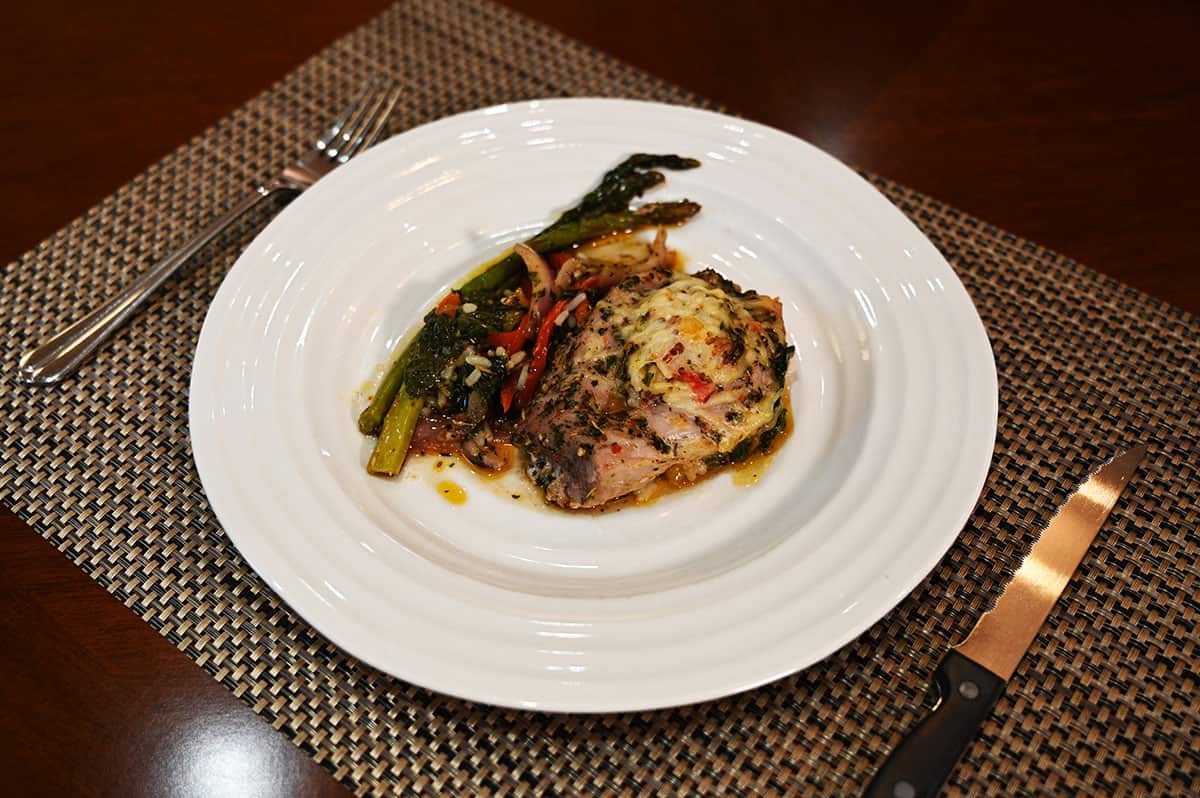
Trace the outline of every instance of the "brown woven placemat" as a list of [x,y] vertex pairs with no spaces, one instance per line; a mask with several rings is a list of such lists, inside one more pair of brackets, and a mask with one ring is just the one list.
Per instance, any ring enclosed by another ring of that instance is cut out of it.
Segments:
[[861,638],[813,668],[747,694],[678,710],[610,716],[548,716],[502,711],[437,695],[381,674],[340,652],[287,609],[246,566],[221,531],[205,500],[190,457],[185,411],[191,356],[207,305],[224,274],[263,220],[250,220],[207,249],[200,266],[178,280],[77,378],[58,388],[25,388],[14,383],[19,353],[177,245],[243,187],[281,167],[368,76],[390,76],[405,87],[395,129],[482,105],[542,96],[612,95],[700,105],[704,102],[483,0],[410,0],[347,36],[5,269],[0,284],[0,310],[9,329],[2,352],[0,498],[90,575],[356,792],[366,794],[432,792],[542,794],[854,794],[918,715],[933,666],[946,647],[962,637],[1011,573],[1040,525],[1085,473],[1123,445],[1145,440],[1153,451],[952,780],[950,794],[1185,794],[1199,780],[1196,683],[1197,563],[1200,545],[1196,532],[1200,320],[914,192],[878,178],[875,183],[918,224],[953,264],[979,308],[996,351],[1001,409],[996,455],[980,506],[946,558],[911,596]]

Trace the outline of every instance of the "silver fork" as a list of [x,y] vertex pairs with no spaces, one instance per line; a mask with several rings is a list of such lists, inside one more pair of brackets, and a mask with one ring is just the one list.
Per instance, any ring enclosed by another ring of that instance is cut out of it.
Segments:
[[32,384],[53,384],[70,375],[141,306],[156,289],[173,274],[194,254],[235,220],[267,198],[279,192],[301,192],[374,142],[379,135],[399,96],[396,88],[377,89],[368,85],[315,145],[274,178],[258,187],[176,250],[141,275],[116,295],[23,356],[19,365],[19,381]]

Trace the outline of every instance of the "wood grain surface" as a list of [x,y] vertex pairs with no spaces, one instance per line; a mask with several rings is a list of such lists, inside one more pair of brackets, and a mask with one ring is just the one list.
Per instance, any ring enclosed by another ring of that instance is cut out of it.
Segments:
[[[738,113],[797,134],[841,158],[912,186],[1192,312],[1200,312],[1197,234],[1200,124],[1200,12],[1195,4],[981,3],[913,2],[902,4],[611,0],[602,4],[509,0],[508,5],[642,68],[714,99]],[[6,642],[0,653],[0,760],[11,795],[346,795],[332,778],[10,513],[0,509],[0,630]],[[45,1],[11,9],[0,39],[5,147],[0,149],[0,199],[6,215],[0,227],[0,258],[12,260],[187,139],[198,134],[322,46],[384,9],[384,0],[352,0],[312,7],[258,0],[214,0],[198,5]]]

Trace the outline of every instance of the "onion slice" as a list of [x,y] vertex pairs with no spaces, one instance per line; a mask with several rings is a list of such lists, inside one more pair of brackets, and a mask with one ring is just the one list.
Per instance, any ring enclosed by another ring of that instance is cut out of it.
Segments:
[[541,322],[553,301],[554,274],[548,263],[535,251],[524,243],[517,243],[513,250],[519,255],[526,265],[531,283],[530,311],[532,320],[531,329],[538,330]]

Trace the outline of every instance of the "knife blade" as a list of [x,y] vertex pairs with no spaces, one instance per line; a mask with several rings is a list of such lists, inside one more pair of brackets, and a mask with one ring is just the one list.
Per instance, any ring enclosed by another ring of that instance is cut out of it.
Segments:
[[1144,456],[1146,448],[1139,445],[1114,457],[1081,483],[1046,526],[991,610],[983,614],[965,640],[952,648],[935,670],[936,703],[928,716],[919,722],[890,754],[866,790],[866,798],[918,798],[935,795],[991,711],[1001,693]]

